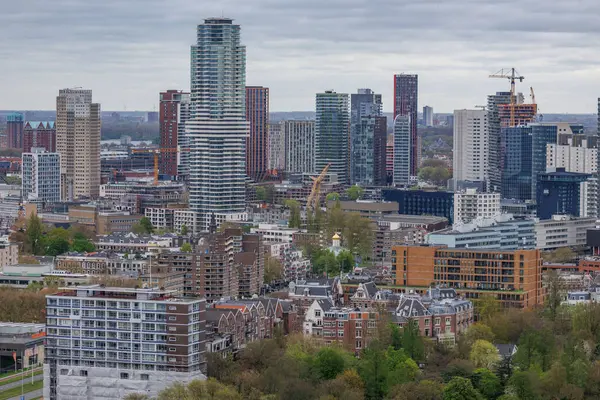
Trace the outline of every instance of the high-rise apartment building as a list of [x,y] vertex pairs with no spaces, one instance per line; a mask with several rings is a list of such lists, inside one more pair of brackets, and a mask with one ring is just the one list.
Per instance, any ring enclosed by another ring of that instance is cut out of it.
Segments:
[[61,201],[61,193],[60,154],[53,152],[48,152],[41,148],[32,148],[30,152],[22,153],[22,194],[24,201],[44,204],[53,203],[57,203]]
[[25,123],[23,131],[23,152],[26,153],[31,152],[31,148],[43,148],[50,152],[56,152],[56,130],[54,121],[37,122],[29,121]]
[[316,145],[315,168],[317,173],[321,172],[327,164],[331,164],[328,172],[337,174],[338,182],[347,183],[349,180],[349,125],[348,94],[326,91],[316,95],[316,110],[315,141]]
[[382,110],[381,95],[375,94],[369,89],[359,89],[357,93],[351,95],[351,125],[350,132],[351,150],[350,154],[351,178],[350,183],[364,186],[381,185],[385,182],[384,168],[385,162],[385,147],[387,135],[387,119],[381,116]]
[[456,184],[462,181],[489,183],[489,146],[488,113],[484,110],[464,110],[454,110],[454,116],[453,139],[453,179]]
[[23,146],[23,137],[24,119],[23,114],[19,113],[12,113],[7,115],[6,120],[7,124],[6,129],[6,144],[7,148],[21,149]]
[[68,398],[87,399],[109,398],[114,399],[123,398],[130,393],[143,393],[153,397],[175,381],[186,383],[194,379],[205,379],[205,299],[185,298],[176,297],[174,291],[153,289],[135,289],[106,287],[100,284],[67,289],[46,297],[46,335],[44,369],[44,399],[56,400]]
[[391,181],[391,178],[393,174],[393,170],[394,148],[394,135],[392,134],[387,136],[386,143],[386,166],[385,168],[387,177],[386,178],[386,183]]
[[399,115],[395,117],[394,126],[393,174],[392,181],[394,186],[407,186],[410,184],[411,170],[411,152],[413,149],[411,145],[411,116]]
[[503,251],[484,249],[460,249],[437,246],[392,246],[393,263],[392,271],[397,285],[403,286],[426,287],[437,284],[455,288],[459,294],[472,299],[482,298],[491,295],[507,307],[528,308],[542,305],[544,301],[544,290],[542,286],[542,259],[540,250],[525,250]]
[[208,230],[213,214],[218,225],[226,220],[245,219],[246,141],[248,130],[245,94],[246,50],[240,41],[240,26],[233,23],[231,18],[209,18],[197,27],[197,43],[191,47],[191,115],[185,129],[190,141],[190,182],[189,207],[198,214],[199,230]]
[[[268,138],[268,147],[267,151],[268,157],[268,164],[269,170],[274,170],[281,171],[285,169],[285,137],[283,129],[283,122],[270,122],[268,126],[269,131]],[[313,147],[313,159],[315,151]]]
[[288,173],[313,173],[315,169],[315,121],[309,120],[288,120],[280,122],[283,127],[283,135],[285,143],[285,149],[284,153],[285,159],[285,171]]
[[432,127],[433,125],[433,108],[429,106],[424,106],[423,109],[423,124],[427,127]]
[[180,175],[187,176],[189,173],[189,151],[180,149],[187,149],[189,145],[187,141],[185,130],[185,126],[190,114],[190,93],[178,90],[169,90],[160,93],[159,120],[160,148],[165,151],[160,153],[160,161],[159,168],[161,173],[173,176]]
[[512,199],[522,201],[533,200],[532,193],[532,128],[528,126],[519,126],[515,127],[507,127],[501,129],[502,140],[503,164],[501,178],[501,194],[503,199]]
[[410,174],[416,177],[420,162],[419,157],[420,153],[417,129],[418,93],[418,75],[414,74],[398,74],[394,76],[394,111],[393,113],[394,119],[399,115],[408,116],[410,123]]
[[246,118],[249,124],[249,135],[246,141],[246,172],[249,177],[256,181],[263,180],[268,169],[268,155],[267,151],[268,145],[269,113],[269,89],[261,86],[246,86]]
[[454,223],[469,223],[476,219],[489,219],[494,217],[501,213],[500,200],[500,193],[480,193],[473,189],[467,189],[464,191],[454,193]]
[[92,102],[92,91],[81,89],[64,89],[59,91],[57,99],[56,124],[56,131],[57,151],[60,155],[61,165],[61,177],[62,199],[67,200],[83,198],[95,198],[99,197],[100,175],[100,127],[101,123],[100,104]]

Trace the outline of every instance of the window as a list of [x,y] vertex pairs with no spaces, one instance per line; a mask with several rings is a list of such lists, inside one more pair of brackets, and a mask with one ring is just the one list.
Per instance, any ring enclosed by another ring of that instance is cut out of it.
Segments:
[[445,324],[448,325],[451,323],[451,319],[450,317],[446,317],[445,320]]
[[315,310],[315,317],[321,317],[321,311],[319,310]]
[[430,326],[430,321],[431,320],[427,319],[425,321],[425,326]]
[[61,369],[60,371],[60,375],[68,375],[68,369]]
[[174,316],[169,316],[169,321],[175,321],[176,319],[176,317]]
[[343,337],[344,335],[344,331],[340,330],[338,332],[338,337]]
[[435,325],[437,325],[435,326],[440,325],[440,319],[441,321],[440,317],[436,317],[435,320]]
[[174,337],[169,337],[169,341],[172,342],[176,341],[176,338]]
[[125,372],[121,372],[120,375],[120,379],[129,379],[129,374]]
[[87,377],[88,375],[88,371],[86,370],[80,370],[79,373],[81,377]]
[[144,381],[148,381],[149,379],[149,374],[141,374],[141,380]]

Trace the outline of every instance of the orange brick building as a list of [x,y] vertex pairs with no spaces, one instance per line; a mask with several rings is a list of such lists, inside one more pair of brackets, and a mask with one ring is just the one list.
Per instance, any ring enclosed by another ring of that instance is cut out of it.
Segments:
[[459,249],[431,246],[392,246],[392,271],[397,286],[426,287],[433,285],[443,285],[455,288],[459,294],[469,299],[476,299],[492,294],[506,307],[527,308],[543,304],[544,292],[542,285],[542,265],[541,252],[537,250],[520,250],[508,251]]

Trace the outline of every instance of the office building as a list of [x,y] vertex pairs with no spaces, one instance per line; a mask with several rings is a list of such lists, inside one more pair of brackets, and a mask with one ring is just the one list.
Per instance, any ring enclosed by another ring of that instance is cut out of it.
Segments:
[[14,149],[22,149],[23,145],[23,137],[24,119],[23,114],[19,113],[12,113],[7,115],[6,120],[6,147]]
[[[350,138],[351,146],[350,156],[351,174],[350,184],[358,184],[364,186],[371,186],[375,184],[375,155],[376,149],[379,157],[385,154],[385,149],[382,150],[381,146],[385,146],[385,140],[387,133],[387,120],[381,118],[382,110],[382,98],[380,94],[376,94],[370,89],[358,89],[357,93],[351,94]],[[381,171],[379,170],[377,180],[381,180]],[[382,160],[378,160],[379,165]]]
[[489,185],[490,176],[489,171],[489,139],[488,112],[484,110],[465,110],[454,110],[453,143],[453,179],[455,183],[464,181],[475,182],[480,182],[485,186]]
[[410,137],[410,175],[416,176],[420,164],[419,157],[420,153],[419,142],[417,132],[417,124],[418,118],[417,114],[418,102],[418,75],[404,74],[394,75],[394,109],[393,113],[394,121],[398,115],[409,116],[410,129],[409,127]]
[[[532,199],[536,198],[538,192],[537,188],[538,178],[539,174],[546,172],[547,168],[547,144],[558,144],[559,135],[564,135],[583,134],[584,130],[584,125],[567,123],[536,123],[530,125],[532,132]],[[554,210],[555,214],[558,211]]]
[[474,189],[468,189],[464,191],[454,193],[454,223],[469,223],[476,219],[487,219],[492,218],[501,213],[500,200],[500,193],[481,193]]
[[61,200],[60,154],[46,151],[42,148],[32,148],[31,152],[23,153],[22,158],[22,194],[24,201],[43,204],[52,203],[59,203]]
[[331,91],[326,91],[323,93],[317,93],[316,98],[316,111],[315,140],[316,144],[315,167],[317,173],[321,172],[330,163],[329,172],[337,174],[338,180],[343,183],[349,182],[349,149],[350,145],[349,136],[349,124],[348,95]]
[[554,171],[558,168],[564,168],[566,172],[583,173],[592,175],[587,181],[582,183],[581,188],[580,201],[581,205],[580,210],[583,217],[598,217],[598,150],[597,146],[598,140],[596,136],[576,135],[571,135],[559,134],[558,139],[558,143],[554,144],[553,143],[547,144],[546,167],[548,172]]
[[532,193],[532,180],[533,176],[532,167],[532,128],[528,126],[519,126],[515,127],[501,128],[503,157],[503,163],[501,183],[501,192],[502,198],[523,202],[533,200]]
[[[279,122],[270,122],[268,125],[269,134],[268,135],[268,150],[267,148],[269,170],[283,171],[285,168],[285,137],[283,129],[283,123]],[[312,153],[314,158],[315,149],[313,147]]]
[[288,173],[313,173],[315,169],[315,121],[309,120],[289,120],[280,122],[283,127],[283,136],[285,144],[285,149],[284,153],[285,161],[285,171]]
[[501,130],[502,126],[502,122],[499,109],[501,105],[511,103],[511,92],[498,92],[494,95],[489,95],[487,103],[488,133],[488,158],[487,162],[488,168],[489,182],[486,190],[496,192],[501,190],[502,170],[502,151],[501,147],[502,143]]
[[536,224],[534,218],[516,218],[511,215],[505,214],[500,214],[490,218],[483,218],[475,220],[469,223],[456,223],[453,227],[428,234],[426,240],[428,244],[439,246],[444,245],[450,248],[487,249],[501,250],[536,249]]
[[29,121],[25,123],[23,131],[23,153],[30,153],[32,148],[43,148],[49,152],[56,152],[56,130],[54,121],[46,121],[42,122],[36,121]]
[[67,398],[88,399],[109,398],[116,399],[125,397],[129,393],[143,393],[153,397],[175,381],[186,383],[194,379],[205,379],[205,299],[177,298],[173,291],[153,289],[129,289],[92,285],[66,289],[46,298],[46,351],[44,363],[44,399],[55,400]]
[[189,146],[185,131],[185,125],[190,115],[190,93],[179,90],[169,90],[160,93],[159,118],[159,124],[160,146],[161,150],[159,167],[160,173],[172,176],[182,175],[186,177],[189,173],[189,152],[181,149],[187,149]]
[[386,143],[386,166],[385,164],[386,179],[387,183],[391,182],[393,174],[394,142],[394,135],[392,134],[387,136]]
[[541,250],[553,250],[562,247],[567,247],[586,246],[587,236],[587,231],[596,227],[596,219],[593,217],[577,218],[567,215],[554,214],[550,219],[541,220],[537,222],[535,227],[536,233],[536,240],[537,248]]
[[382,197],[384,201],[395,202],[399,204],[398,214],[419,215],[430,215],[444,217],[452,224],[454,215],[453,206],[454,202],[453,193],[444,191],[407,190],[393,189],[382,189]]
[[95,198],[99,197],[100,175],[100,104],[92,102],[92,91],[81,89],[64,89],[59,91],[57,99],[56,130],[57,151],[60,155],[61,165],[61,187],[63,200],[69,200],[83,198]]
[[266,150],[268,146],[269,112],[269,89],[261,86],[246,86],[246,119],[249,124],[249,135],[246,141],[246,174],[255,181],[259,181],[264,180],[268,167],[268,154]]
[[429,106],[424,106],[423,109],[423,125],[427,127],[431,127],[434,125],[433,122],[433,108]]
[[233,23],[231,18],[209,18],[197,27],[197,43],[191,47],[191,112],[190,119],[186,125],[186,132],[190,141],[190,171],[189,200],[190,210],[197,212],[200,230],[207,231],[213,214],[218,225],[226,220],[245,219],[245,189],[246,171],[245,160],[246,152],[245,148],[248,129],[245,94],[246,50],[240,41],[240,26]]
[[411,172],[411,162],[412,158],[411,153],[413,150],[411,143],[411,116],[397,115],[394,121],[394,150],[392,182],[394,186],[402,186],[406,187],[410,184]]
[[439,246],[394,246],[392,250],[394,259],[392,269],[396,285],[418,287],[429,287],[436,284],[454,288],[468,299],[476,299],[492,295],[505,307],[528,308],[542,305],[544,301],[544,290],[542,286],[542,263],[541,252],[536,249],[503,251],[498,250],[452,249]]
[[566,172],[564,168],[557,168],[555,172],[550,172],[538,174],[537,178],[537,195],[536,199],[537,209],[537,217],[542,220],[551,218],[555,214],[562,214],[577,217],[582,217],[585,207],[586,198],[581,197],[581,190],[582,184],[588,180],[592,175],[586,174]]

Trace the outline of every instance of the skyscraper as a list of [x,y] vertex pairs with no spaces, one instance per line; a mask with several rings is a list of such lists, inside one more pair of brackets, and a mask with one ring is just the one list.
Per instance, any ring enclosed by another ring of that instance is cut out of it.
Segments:
[[64,89],[59,91],[57,99],[56,125],[57,151],[60,155],[61,167],[61,177],[62,199],[67,200],[82,198],[95,198],[99,196],[100,174],[100,104],[92,102],[92,91],[81,89]]
[[315,121],[309,120],[288,120],[282,122],[283,128],[283,134],[285,142],[285,170],[289,173],[313,173],[315,170]]
[[513,199],[522,201],[533,200],[532,193],[532,128],[528,126],[519,126],[502,128],[502,151],[504,155],[503,160],[501,187],[501,196],[505,199]]
[[246,172],[249,177],[256,181],[263,180],[268,169],[268,152],[267,154],[268,140],[269,108],[269,89],[261,86],[248,86],[246,89],[246,118],[249,124],[249,135],[246,141]]
[[378,184],[383,184],[381,167],[385,165],[385,145],[387,130],[387,119],[381,116],[382,110],[381,94],[375,94],[369,89],[359,89],[357,93],[351,95],[351,126],[350,130],[351,150],[350,154],[351,176],[351,183],[364,186]]
[[315,127],[316,137],[316,145],[315,168],[317,173],[321,172],[326,165],[330,162],[329,172],[337,174],[339,182],[347,183],[349,179],[349,167],[348,163],[349,145],[349,123],[348,94],[338,93],[331,91],[316,94],[316,123]]
[[32,148],[30,152],[22,153],[22,196],[25,201],[43,204],[44,203],[57,203],[61,201],[60,178],[60,157],[58,153],[48,152],[41,148]]
[[453,180],[457,186],[463,181],[488,183],[489,179],[488,159],[489,151],[488,122],[488,116],[486,110],[454,110],[454,116],[453,139]]
[[23,114],[19,113],[12,113],[7,115],[6,119],[7,123],[6,138],[7,142],[7,148],[22,149],[23,145],[23,137],[24,119]]
[[[268,126],[269,131],[268,136],[268,148],[267,152],[268,156],[268,166],[270,170],[276,170],[281,171],[285,169],[285,139],[283,129],[283,122],[270,122]],[[313,149],[313,159],[314,157],[314,147]]]
[[233,23],[231,18],[209,18],[197,27],[197,43],[191,47],[191,116],[186,128],[190,143],[190,185],[189,204],[191,209],[197,213],[198,229],[207,231],[213,214],[218,225],[227,219],[245,219],[245,181],[246,177],[245,156],[246,137],[248,132],[248,125],[246,121],[245,82],[246,49],[240,42],[240,26]]
[[187,139],[185,135],[185,123],[189,119],[190,109],[190,94],[179,90],[169,90],[160,93],[159,117],[160,145],[161,149],[172,150],[169,152],[163,152],[160,156],[160,172],[172,176],[189,174],[189,151],[184,151],[175,152],[178,149],[184,149],[188,147]]
[[45,149],[49,152],[56,152],[56,130],[54,121],[29,121],[25,123],[23,131],[23,153],[31,152],[31,149],[35,147]]
[[408,186],[410,182],[411,155],[412,148],[411,143],[411,121],[409,116],[401,115],[397,115],[394,121],[394,153],[393,176],[393,186]]
[[394,78],[394,119],[399,115],[410,116],[410,145],[411,149],[410,154],[410,175],[417,175],[419,164],[419,142],[417,132],[417,118],[418,96],[418,75],[406,74],[396,74]]
[[432,127],[433,125],[433,108],[429,106],[424,106],[423,109],[423,124],[427,127]]
[[503,164],[502,156],[501,129],[501,122],[499,106],[505,104],[510,104],[511,100],[511,96],[510,92],[498,92],[494,95],[489,95],[487,107],[488,113],[488,155],[489,177],[489,182],[487,186],[487,191],[494,192],[501,190],[502,172],[501,168]]

